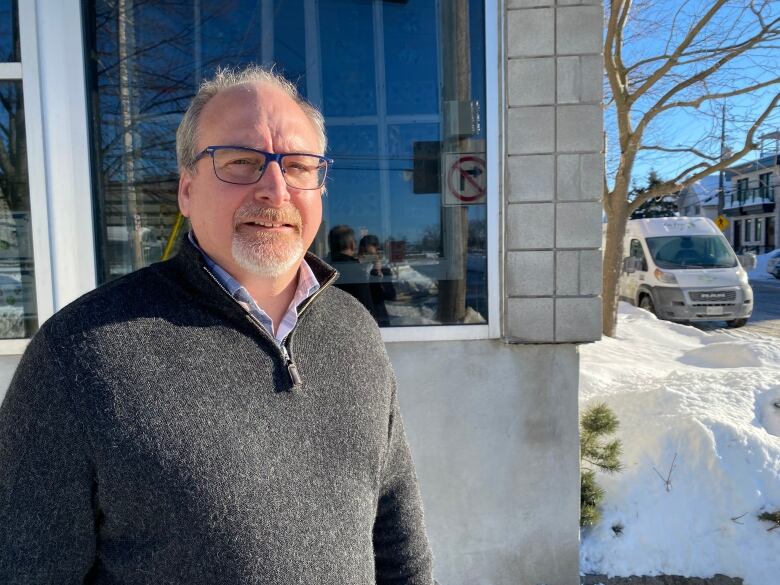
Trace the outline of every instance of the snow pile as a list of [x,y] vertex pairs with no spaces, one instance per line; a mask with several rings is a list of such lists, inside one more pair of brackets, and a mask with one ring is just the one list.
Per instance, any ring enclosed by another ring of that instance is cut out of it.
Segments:
[[708,577],[716,573],[745,578],[745,585],[777,585],[780,581],[780,529],[766,531],[771,525],[756,518],[760,512],[780,510],[780,407],[780,351],[780,342],[742,332],[704,332],[689,326],[660,321],[647,312],[621,303],[617,337],[581,347],[580,410],[595,402],[605,402],[616,412],[621,424],[618,436],[622,441],[624,470],[616,475],[597,474],[599,483],[606,490],[601,523],[582,532],[581,571],[619,576],[669,574]]
[[748,272],[749,278],[751,280],[776,280],[773,276],[766,271],[767,263],[771,255],[776,251],[772,251],[761,255],[756,255],[756,265],[753,270]]

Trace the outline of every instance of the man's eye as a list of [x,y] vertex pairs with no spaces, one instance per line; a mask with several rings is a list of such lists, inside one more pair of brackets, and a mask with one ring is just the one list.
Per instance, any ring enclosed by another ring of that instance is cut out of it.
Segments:
[[227,165],[233,165],[237,166],[244,165],[249,165],[258,166],[258,162],[259,161],[245,158],[240,159],[235,159],[228,161]]

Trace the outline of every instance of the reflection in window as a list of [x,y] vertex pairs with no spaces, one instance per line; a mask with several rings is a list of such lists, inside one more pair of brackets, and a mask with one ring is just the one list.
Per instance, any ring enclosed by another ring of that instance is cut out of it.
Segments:
[[329,245],[329,232],[341,225],[352,232],[354,241],[349,270],[342,270],[341,285],[357,292],[382,326],[486,323],[487,315],[485,167],[485,127],[480,115],[485,102],[483,1],[454,2],[358,0],[273,0],[171,0],[163,4],[110,0],[92,0],[88,5],[89,68],[92,99],[96,224],[100,281],[110,280],[160,259],[165,250],[179,243],[184,232],[177,233],[175,129],[200,80],[218,67],[255,63],[276,64],[325,115],[329,140],[329,155],[336,160],[328,180],[322,228],[312,247],[323,259],[346,253]]
[[771,199],[771,194],[770,187],[772,172],[764,173],[759,175],[759,197],[763,199]]
[[18,24],[18,0],[0,0],[0,62],[21,62],[20,54]]
[[22,89],[20,81],[0,81],[0,338],[30,338],[37,328],[37,312],[35,296],[34,271],[32,248],[32,233],[30,221],[30,206]]

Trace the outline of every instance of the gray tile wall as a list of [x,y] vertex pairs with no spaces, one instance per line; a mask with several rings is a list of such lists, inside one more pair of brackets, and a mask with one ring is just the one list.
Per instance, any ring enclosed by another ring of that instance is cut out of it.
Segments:
[[603,188],[602,51],[603,6],[601,0],[507,0],[506,125],[506,223],[505,282],[506,310],[505,333],[509,340],[522,342],[563,343],[595,341],[601,337],[601,197]]

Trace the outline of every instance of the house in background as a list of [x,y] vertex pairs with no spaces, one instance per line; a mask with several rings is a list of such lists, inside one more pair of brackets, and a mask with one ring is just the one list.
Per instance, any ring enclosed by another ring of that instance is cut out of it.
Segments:
[[775,152],[761,156],[755,160],[730,167],[731,177],[729,187],[725,193],[724,202],[724,213],[731,222],[725,233],[737,253],[749,251],[761,254],[780,247],[780,235],[776,228],[780,220],[776,203],[780,181],[780,154]]
[[[687,187],[681,190],[677,196],[677,205],[679,215],[685,217],[691,217],[695,216],[706,217],[713,220],[718,216],[718,199],[720,184],[720,178],[718,174],[714,174],[706,177]],[[726,170],[724,178],[724,190],[729,184],[731,172]]]

